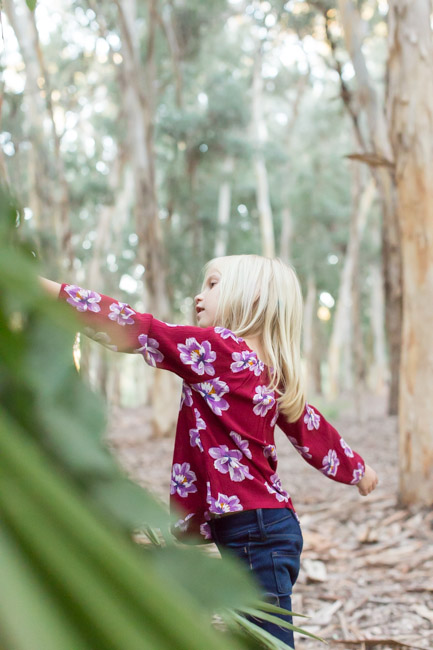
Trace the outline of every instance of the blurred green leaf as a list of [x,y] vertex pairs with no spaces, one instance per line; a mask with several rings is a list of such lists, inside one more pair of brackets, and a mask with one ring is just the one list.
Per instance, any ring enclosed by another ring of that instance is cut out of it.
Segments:
[[143,529],[149,526],[169,531],[170,523],[176,522],[177,516],[173,515],[169,516],[164,506],[140,487],[122,476],[115,480],[105,481],[93,481],[89,488],[90,493],[97,503],[111,515],[131,530]]
[[[33,561],[22,550],[11,533],[7,531],[3,521],[0,530],[0,578],[3,595],[0,606],[0,636],[2,648],[16,648],[20,650],[33,650],[37,649],[54,650],[64,647],[72,648],[76,650],[93,650],[88,642],[84,639],[59,602],[55,593],[50,592],[46,585],[41,581],[39,572]],[[22,615],[26,612],[25,619]]]
[[255,624],[243,616],[232,610],[220,613],[230,630],[233,629],[239,628],[243,631],[250,637],[262,646],[267,648],[270,650],[293,650],[292,647],[279,640],[268,632]]
[[141,553],[128,542],[106,528],[78,498],[61,477],[54,474],[35,447],[4,413],[0,412],[0,452],[2,459],[0,470],[0,511],[4,522],[14,536],[16,545],[24,550],[40,573],[43,581],[49,589],[58,592],[59,601],[80,621],[80,628],[90,630],[95,647],[142,650],[144,638],[154,650],[170,650],[174,646],[179,649],[200,650],[205,642],[208,648],[220,648],[218,637],[209,627],[205,610],[195,603],[185,586],[169,576],[163,582],[153,564],[151,553]]
[[[243,608],[243,612],[248,615],[254,617],[259,618],[263,620],[280,626],[298,632],[322,642],[324,642],[324,640],[311,633],[304,630],[295,625],[270,614],[266,612],[259,608]],[[282,613],[289,614],[294,614],[288,610],[284,611],[284,609]]]
[[[193,592],[199,594],[201,605],[207,609],[210,613],[222,607],[244,609],[256,601],[259,596],[258,588],[252,583],[250,572],[236,561],[226,557],[223,562],[218,558],[209,557],[190,548],[182,549],[181,554],[179,548],[171,548],[152,550],[153,565],[160,575],[163,582],[171,576],[181,584],[189,583]],[[212,570],[212,582],[206,582],[205,575],[208,570]]]

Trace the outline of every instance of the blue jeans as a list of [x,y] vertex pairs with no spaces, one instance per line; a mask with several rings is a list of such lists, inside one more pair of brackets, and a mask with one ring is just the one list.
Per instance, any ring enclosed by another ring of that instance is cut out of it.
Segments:
[[[234,554],[250,567],[263,589],[263,596],[266,601],[291,611],[291,593],[300,569],[300,556],[303,544],[301,528],[292,510],[288,508],[265,509],[249,510],[209,520],[214,540],[222,556],[229,553]],[[255,623],[288,645],[294,648],[293,632],[278,625],[254,618]],[[280,617],[292,623],[292,618],[288,616]]]

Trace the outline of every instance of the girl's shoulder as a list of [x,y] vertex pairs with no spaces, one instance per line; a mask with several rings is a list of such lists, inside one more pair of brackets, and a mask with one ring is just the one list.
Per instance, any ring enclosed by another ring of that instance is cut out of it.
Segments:
[[247,370],[257,378],[261,376],[266,367],[264,363],[259,359],[257,354],[247,343],[243,338],[237,335],[232,331],[223,327],[192,327],[188,329],[188,334],[186,344],[191,353],[203,358],[204,356],[209,357],[209,361],[212,361],[219,365],[218,372],[223,373],[227,370],[232,376]]

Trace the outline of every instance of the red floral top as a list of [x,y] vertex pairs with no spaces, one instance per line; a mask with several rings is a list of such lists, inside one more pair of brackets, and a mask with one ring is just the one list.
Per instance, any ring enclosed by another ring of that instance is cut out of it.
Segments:
[[212,515],[258,508],[293,507],[289,494],[283,489],[277,473],[277,456],[274,441],[274,429],[276,424],[281,428],[295,448],[307,462],[333,480],[348,484],[357,484],[364,474],[365,468],[363,459],[349,447],[333,426],[313,406],[306,404],[300,419],[291,424],[279,413],[275,394],[267,388],[268,377],[267,368],[241,337],[224,328],[174,325],[157,320],[150,314],[137,312],[126,304],[100,294],[72,285],[63,284],[59,296],[79,312],[84,333],[112,350],[141,354],[149,365],[174,372],[184,380],[176,432],[171,479],[171,501],[184,515],[175,525],[177,536],[201,535],[204,542],[211,539],[209,520]]

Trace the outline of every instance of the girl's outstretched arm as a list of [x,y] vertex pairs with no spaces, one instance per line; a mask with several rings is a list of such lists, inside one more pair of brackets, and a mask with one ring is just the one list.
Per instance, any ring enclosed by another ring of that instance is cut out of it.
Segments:
[[229,339],[225,338],[223,328],[170,324],[159,320],[149,313],[141,313],[132,308],[128,304],[100,293],[71,284],[58,285],[52,283],[46,287],[54,291],[53,284],[60,288],[58,299],[68,305],[77,321],[77,329],[103,346],[113,351],[140,354],[150,366],[167,370],[177,374],[195,389],[205,395],[225,390],[228,386],[219,378],[233,361],[232,355],[233,346]]
[[290,423],[281,413],[276,423],[283,431],[296,449],[308,463],[333,480],[343,483],[357,485],[361,495],[365,496],[377,486],[377,476],[373,469],[366,465],[363,459],[357,452],[353,451],[347,443],[334,428],[315,407],[306,404],[302,415],[296,422]]

